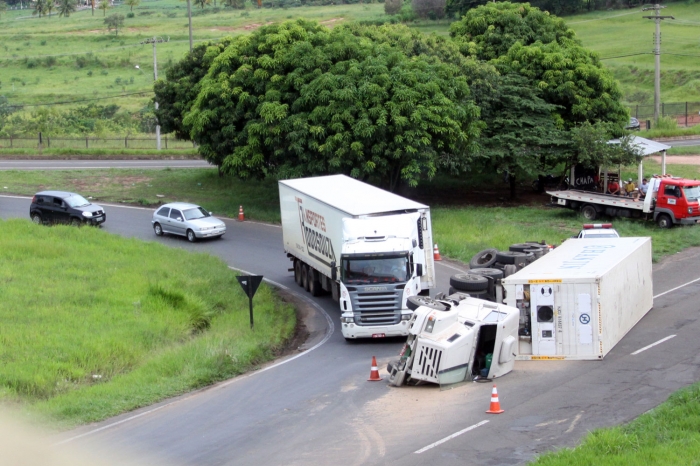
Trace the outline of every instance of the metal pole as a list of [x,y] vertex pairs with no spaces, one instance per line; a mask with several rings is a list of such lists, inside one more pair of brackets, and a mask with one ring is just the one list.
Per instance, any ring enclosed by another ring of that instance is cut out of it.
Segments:
[[192,25],[191,4],[191,0],[187,0],[188,17],[189,29],[189,48],[190,52],[192,51],[193,47],[193,36]]
[[[154,81],[157,81],[157,66],[156,49],[156,45],[157,41],[155,37],[153,39],[153,60],[154,66]],[[156,126],[156,132],[157,150],[161,150],[160,126],[158,123]],[[157,111],[159,107],[157,102],[155,102],[155,110]]]
[[654,10],[655,14],[654,16],[642,16],[646,19],[653,19],[655,22],[654,52],[655,58],[655,82],[654,105],[654,118],[655,124],[658,124],[660,109],[660,47],[661,43],[660,28],[661,19],[676,19],[672,16],[660,16],[659,12],[661,9],[667,7],[656,4],[653,7],[643,8],[643,11]]

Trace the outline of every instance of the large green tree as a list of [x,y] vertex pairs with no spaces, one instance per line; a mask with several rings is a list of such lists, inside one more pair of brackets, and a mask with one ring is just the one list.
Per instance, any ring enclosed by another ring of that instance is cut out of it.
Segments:
[[293,177],[329,173],[346,173],[357,178],[376,178],[392,189],[401,181],[415,186],[423,176],[433,176],[443,156],[469,157],[471,140],[477,136],[478,109],[471,100],[468,83],[458,67],[427,56],[411,58],[397,48],[358,37],[342,28],[332,31],[315,23],[300,20],[261,28],[251,35],[238,37],[213,61],[192,109],[184,119],[205,158],[222,166],[226,171],[244,178],[269,176]]
[[464,54],[473,56],[481,60],[492,60],[506,54],[511,47],[517,42],[523,45],[529,45],[539,41],[543,43],[559,42],[563,39],[575,40],[575,32],[568,28],[563,20],[531,6],[527,3],[498,2],[486,4],[470,10],[459,20],[450,25],[450,36],[459,43]]
[[508,74],[498,78],[494,93],[482,108],[482,117],[486,124],[480,140],[482,148],[480,162],[488,171],[501,173],[509,181],[511,198],[516,198],[516,180],[537,175],[543,169],[542,164],[551,159],[557,159],[567,151],[569,142],[567,132],[557,125],[556,106],[546,102],[541,98],[542,90],[528,85],[527,79],[517,74]]
[[75,12],[77,7],[75,0],[60,0],[58,5],[59,9],[59,17],[69,17],[71,13]]

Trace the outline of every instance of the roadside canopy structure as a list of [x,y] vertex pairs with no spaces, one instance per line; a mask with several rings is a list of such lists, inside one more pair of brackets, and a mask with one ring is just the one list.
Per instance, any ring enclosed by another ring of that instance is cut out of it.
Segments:
[[[662,175],[666,174],[666,151],[672,147],[662,143],[637,136],[633,136],[632,139],[631,144],[640,148],[641,152],[644,157],[655,154],[661,153],[662,163],[661,173]],[[643,162],[640,160],[638,167],[638,177],[637,184],[639,184],[643,178]],[[620,139],[614,139],[607,142],[610,144],[620,144]]]

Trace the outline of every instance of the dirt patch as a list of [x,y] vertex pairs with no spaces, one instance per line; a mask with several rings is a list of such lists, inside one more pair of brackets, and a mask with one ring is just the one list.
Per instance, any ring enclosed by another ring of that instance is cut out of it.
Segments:
[[125,176],[111,177],[103,176],[101,177],[76,178],[71,180],[72,186],[74,186],[76,191],[86,193],[95,192],[104,187],[116,183],[126,187],[137,184],[149,182],[153,178],[145,176]]
[[[700,155],[684,155],[680,156],[672,155],[671,156],[667,155],[666,158],[666,163],[669,164],[694,165],[700,165]],[[653,160],[657,163],[661,164],[661,156],[653,156],[649,158]]]
[[281,298],[283,302],[291,304],[294,308],[296,313],[297,323],[294,335],[287,342],[278,352],[276,356],[281,357],[293,355],[303,351],[302,347],[309,337],[309,333],[306,326],[305,321],[307,317],[316,312],[310,305],[298,296],[284,289],[275,289],[276,294]]
[[321,23],[318,23],[332,28],[335,24],[336,23],[344,20],[344,18],[332,18],[330,19],[319,22]]

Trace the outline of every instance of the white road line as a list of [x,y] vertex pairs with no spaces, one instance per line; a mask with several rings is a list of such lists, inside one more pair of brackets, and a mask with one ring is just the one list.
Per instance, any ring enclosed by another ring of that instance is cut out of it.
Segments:
[[436,263],[436,265],[438,265],[452,269],[457,271],[461,273],[465,273],[465,269],[461,269],[446,263]]
[[677,335],[671,335],[669,336],[664,338],[658,341],[638,350],[630,354],[632,355],[636,355],[659,344],[660,344],[675,337]]
[[652,297],[655,299],[669,293],[677,290],[693,283],[700,281],[700,278],[698,278],[693,280],[674,288],[667,291]]
[[418,450],[413,453],[415,454],[419,454],[424,452],[437,446],[450,440],[467,432],[477,428],[489,422],[488,420],[484,420],[476,424],[466,428],[451,435]]

